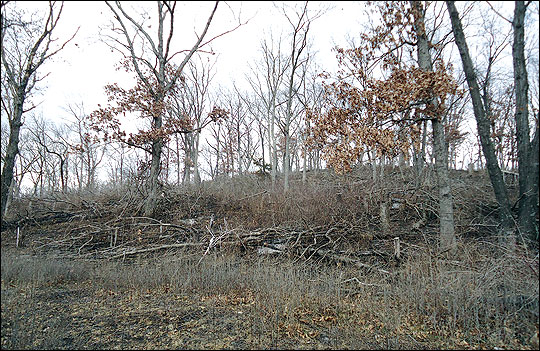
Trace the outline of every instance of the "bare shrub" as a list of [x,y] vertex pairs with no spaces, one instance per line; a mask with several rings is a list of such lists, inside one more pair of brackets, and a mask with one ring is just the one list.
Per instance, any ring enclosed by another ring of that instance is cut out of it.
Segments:
[[90,263],[82,261],[59,259],[52,257],[35,257],[28,255],[15,255],[2,250],[1,263],[1,273],[2,281],[8,283],[20,283],[37,285],[82,281],[84,281],[90,278],[94,269]]
[[522,252],[504,252],[502,248],[494,248],[491,243],[473,241],[460,243],[460,255],[450,260],[424,253],[411,257],[397,273],[394,283],[390,288],[391,292],[400,303],[402,312],[406,315],[412,314],[420,316],[436,330],[464,330],[477,342],[485,341],[486,334],[493,343],[507,343],[516,338],[525,343],[534,331],[534,325],[539,319],[538,256],[532,257]]

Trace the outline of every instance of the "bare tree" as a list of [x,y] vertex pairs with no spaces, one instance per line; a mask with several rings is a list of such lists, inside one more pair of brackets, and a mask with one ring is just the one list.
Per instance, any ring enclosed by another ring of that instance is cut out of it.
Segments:
[[[212,143],[208,137],[206,146],[207,146],[209,155],[208,159],[208,163],[210,170],[210,176],[214,181],[222,171],[222,166],[224,163],[222,159],[224,153],[222,147],[223,142],[222,139],[222,124],[219,122],[210,126],[210,136],[215,140]],[[212,155],[215,155],[215,160],[213,159]]]
[[10,6],[7,1],[1,1],[1,49],[2,71],[6,78],[6,85],[2,84],[2,108],[8,117],[10,134],[0,180],[1,186],[1,212],[3,216],[7,209],[6,203],[13,178],[13,171],[16,157],[19,151],[20,130],[23,123],[23,114],[34,108],[35,104],[28,106],[30,96],[35,92],[36,85],[48,75],[39,73],[40,67],[48,60],[59,52],[72,40],[76,33],[71,38],[59,45],[55,43],[53,32],[57,26],[63,9],[63,1],[58,8],[55,2],[49,2],[46,16],[40,21],[27,21],[23,12]]
[[[246,162],[253,162],[254,165],[258,167],[257,174],[261,175],[265,175],[271,168],[270,164],[266,163],[265,152],[265,135],[267,135],[268,131],[267,115],[265,105],[258,97],[256,93],[251,92],[251,94],[247,92],[241,93],[236,89],[238,95],[244,103],[247,109],[249,116],[246,120],[247,129],[250,131],[255,129],[251,126],[255,125],[257,136],[255,142],[251,142],[251,134],[248,134],[249,137],[247,141],[250,145],[246,150],[247,154],[245,158]],[[258,158],[256,149],[260,147],[260,156]]]
[[59,170],[59,157],[51,157],[56,153],[60,154],[60,158],[68,157],[52,143],[53,138],[49,136],[53,134],[54,127],[51,121],[46,120],[42,114],[36,114],[32,113],[26,122],[24,131],[26,135],[25,139],[29,142],[26,147],[21,148],[21,155],[29,153],[35,156],[35,160],[30,167],[31,173],[31,179],[33,183],[33,194],[42,197],[46,192],[59,190],[58,186],[62,181],[58,178]]
[[184,81],[180,89],[174,92],[172,96],[172,103],[168,113],[178,116],[182,116],[191,122],[190,129],[194,130],[182,134],[184,149],[184,171],[183,182],[190,182],[191,178],[191,168],[193,168],[193,180],[195,184],[199,184],[201,180],[199,168],[199,155],[200,133],[203,128],[211,122],[208,112],[209,113],[212,107],[209,100],[209,92],[210,84],[215,74],[214,68],[215,62],[209,60],[205,63],[199,55],[198,61],[189,61]]
[[[228,144],[232,146],[232,162],[237,165],[231,169],[238,174],[242,174],[249,170],[253,161],[258,146],[252,134],[253,128],[252,127],[256,120],[252,114],[254,105],[250,102],[245,93],[240,91],[237,86],[233,83],[233,89],[222,93],[222,104],[228,108],[229,112],[229,118],[224,122],[227,138],[231,139]],[[263,132],[261,126],[259,126],[259,133]]]
[[[302,183],[305,183],[307,178],[306,171],[309,166],[309,170],[320,167],[319,148],[315,147],[308,147],[307,142],[307,138],[311,129],[309,115],[315,113],[321,113],[323,109],[324,90],[322,84],[317,81],[319,74],[311,72],[306,79],[303,80],[301,91],[298,96],[299,100],[303,107],[304,115],[302,121],[304,124],[301,134],[302,142],[302,156],[303,160],[302,173]],[[317,67],[315,71],[319,70]]]
[[74,135],[74,140],[69,142],[70,149],[76,156],[72,163],[74,172],[77,179],[79,191],[84,188],[91,189],[95,187],[96,183],[96,175],[97,169],[103,160],[106,153],[106,145],[101,144],[97,137],[93,133],[84,108],[84,102],[78,103],[71,103],[67,105],[66,110],[73,116],[74,120],[67,126]]
[[312,21],[321,15],[320,12],[313,16],[308,13],[308,2],[306,1],[299,11],[295,12],[296,18],[291,18],[284,7],[283,12],[292,29],[291,36],[291,49],[289,58],[290,62],[289,66],[287,88],[287,106],[284,125],[285,151],[283,166],[284,174],[284,191],[287,192],[289,188],[289,175],[291,163],[290,139],[291,137],[290,132],[293,115],[292,107],[293,105],[293,100],[297,95],[299,89],[305,77],[306,70],[301,70],[302,75],[297,77],[298,72],[302,67],[306,65],[309,59],[309,55],[303,55],[308,46],[308,35]]
[[[220,2],[216,2],[201,33],[197,37],[191,49],[182,51],[173,51],[176,1],[157,1],[157,31],[151,32],[151,25],[146,24],[144,17],[140,19],[135,18],[126,11],[119,1],[107,4],[114,15],[112,34],[107,36],[111,41],[111,48],[120,52],[126,59],[127,70],[135,72],[138,82],[134,89],[126,91],[114,85],[107,87],[109,93],[117,98],[120,106],[101,108],[90,116],[102,122],[101,127],[106,133],[114,134],[120,139],[126,141],[129,145],[141,148],[151,155],[150,173],[147,181],[148,193],[144,208],[144,215],[152,216],[156,206],[159,187],[158,181],[161,168],[162,149],[167,138],[172,134],[189,132],[184,118],[172,120],[164,120],[168,100],[172,91],[179,88],[183,71],[195,52],[226,32],[203,42]],[[119,130],[116,116],[127,111],[137,111],[150,122],[150,131],[142,131],[126,140],[125,133]],[[174,57],[184,54],[179,64],[174,64]],[[215,119],[220,112],[214,112],[211,117]],[[121,104],[127,100],[131,103]]]
[[[520,207],[520,227],[533,237],[538,235],[538,230],[535,226],[534,222],[538,212],[538,124],[536,128],[536,133],[532,143],[530,139],[528,121],[527,76],[523,52],[524,39],[523,20],[525,13],[525,6],[517,1],[512,25],[514,30],[513,54],[516,97],[516,123],[518,144],[522,147],[518,146],[518,152],[520,175],[520,202],[525,207]],[[488,171],[496,198],[499,205],[499,214],[501,221],[502,242],[512,247],[515,240],[513,233],[514,224],[508,192],[497,158],[492,140],[490,136],[491,132],[490,122],[487,115],[485,102],[482,98],[475,68],[469,50],[458,11],[453,1],[447,1],[446,3],[452,24],[453,33],[458,47],[470,92],[479,135]],[[531,174],[521,174],[526,170]],[[529,194],[534,200],[528,199]],[[535,184],[529,183],[533,180]],[[523,120],[524,116],[527,121]]]
[[268,125],[267,129],[268,137],[268,141],[271,170],[272,189],[275,189],[277,170],[277,141],[276,133],[278,96],[280,88],[283,82],[290,61],[285,58],[281,48],[281,36],[276,42],[271,35],[269,40],[264,38],[261,42],[261,50],[262,58],[258,68],[252,68],[253,75],[246,77],[249,83],[257,96],[265,106]]

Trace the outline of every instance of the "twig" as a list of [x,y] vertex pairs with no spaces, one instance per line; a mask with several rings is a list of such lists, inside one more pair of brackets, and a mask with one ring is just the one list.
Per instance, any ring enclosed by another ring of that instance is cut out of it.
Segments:
[[93,235],[89,240],[82,245],[78,250],[78,254],[80,255],[81,249],[93,240]]
[[262,194],[267,193],[267,190],[264,190],[258,193],[247,196],[236,200],[236,201],[240,201],[254,197],[255,197]]
[[360,281],[355,277],[339,282],[342,284],[352,281],[354,281],[358,283],[359,285],[368,286],[375,286],[380,287],[384,286],[382,284],[366,283]]

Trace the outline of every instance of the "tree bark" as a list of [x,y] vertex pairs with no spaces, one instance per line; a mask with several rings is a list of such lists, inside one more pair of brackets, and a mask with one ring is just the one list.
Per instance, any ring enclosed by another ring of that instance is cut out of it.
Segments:
[[[456,249],[456,243],[453,212],[453,201],[449,176],[448,171],[448,150],[446,145],[443,121],[442,122],[443,115],[436,118],[431,119],[433,131],[433,143],[435,162],[435,168],[438,182],[439,202],[440,234],[440,250],[454,252]],[[417,45],[418,63],[421,69],[432,72],[432,59],[429,50],[429,44],[425,30],[424,15],[424,10],[422,4],[418,1],[414,1],[412,5],[415,11],[415,23],[414,25],[417,36]],[[438,109],[435,105],[439,104],[436,98],[429,102],[434,108]]]
[[538,228],[536,222],[536,218],[538,214],[538,165],[533,164],[533,153],[538,153],[538,147],[533,150],[530,140],[530,133],[528,113],[528,79],[524,49],[525,43],[524,22],[526,10],[526,6],[523,1],[516,1],[515,5],[514,18],[512,24],[514,32],[514,39],[512,48],[513,56],[514,79],[516,103],[516,110],[515,115],[517,135],[518,159],[519,185],[518,223],[519,229],[525,236],[538,241]]
[[513,230],[513,219],[510,211],[511,207],[506,186],[501,172],[490,136],[490,123],[486,116],[474,67],[471,59],[458,12],[453,1],[446,1],[452,25],[452,29],[457,47],[460,53],[467,82],[470,91],[474,113],[483,153],[485,158],[488,171],[493,188],[499,207],[499,213],[501,224],[502,240],[506,243],[512,245],[514,241]]
[[23,106],[25,98],[25,94],[24,92],[26,87],[17,90],[16,102],[14,107],[13,118],[9,120],[10,130],[9,139],[5,158],[1,176],[1,213],[3,217],[7,211],[7,202],[11,184],[13,180],[13,173],[16,157],[19,151],[18,146],[19,142],[20,130],[22,123]]

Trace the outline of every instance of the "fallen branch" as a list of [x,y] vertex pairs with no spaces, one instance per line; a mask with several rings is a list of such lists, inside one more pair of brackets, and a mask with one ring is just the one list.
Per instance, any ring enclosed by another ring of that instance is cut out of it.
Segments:
[[358,260],[345,256],[331,253],[330,250],[310,249],[310,251],[314,251],[318,253],[324,254],[325,257],[331,259],[335,261],[351,264],[352,264],[358,267],[371,269],[376,270],[382,273],[388,274],[392,274],[390,272],[379,268],[374,267],[370,265],[363,263]]
[[123,257],[130,255],[140,254],[141,253],[155,251],[163,249],[172,248],[184,247],[191,246],[201,246],[205,244],[203,243],[180,243],[176,244],[162,245],[163,246],[149,248],[136,250],[128,252],[124,252],[120,254],[110,257],[112,259]]

